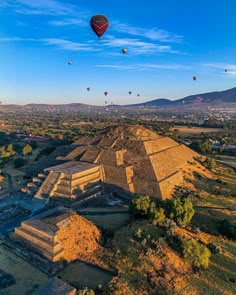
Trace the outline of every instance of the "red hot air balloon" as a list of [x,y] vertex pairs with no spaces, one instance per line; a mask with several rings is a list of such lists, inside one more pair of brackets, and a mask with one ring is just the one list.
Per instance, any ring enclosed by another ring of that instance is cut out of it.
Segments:
[[72,61],[68,61],[68,65],[72,65]]
[[90,91],[90,87],[87,87],[87,91]]
[[92,17],[90,21],[90,25],[92,29],[98,37],[100,40],[100,38],[105,32],[108,29],[109,23],[108,19],[103,15],[96,15]]
[[107,96],[108,94],[108,92],[104,92],[104,95]]
[[123,54],[126,54],[128,50],[126,49],[128,48],[123,48],[122,50]]
[[193,80],[196,81],[197,79],[196,75],[195,77],[194,75]]
[[129,91],[130,96],[132,93],[132,91]]

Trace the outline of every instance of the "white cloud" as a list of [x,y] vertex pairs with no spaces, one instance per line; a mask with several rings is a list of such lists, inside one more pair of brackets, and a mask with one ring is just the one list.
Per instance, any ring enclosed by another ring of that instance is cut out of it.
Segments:
[[110,36],[106,36],[106,39],[104,39],[100,42],[103,44],[107,47],[112,47],[110,48],[117,47],[119,48],[126,47],[128,48],[128,53],[130,53],[133,55],[145,54],[164,53],[171,53],[175,54],[180,52],[175,50],[169,45],[160,45],[152,42],[148,42],[140,41],[140,39],[124,38],[118,38],[108,35]]
[[[160,53],[169,53],[173,54],[182,53],[175,50],[169,45],[160,45],[150,42],[144,42],[137,39],[124,38],[122,39],[116,38],[112,36],[107,36],[105,40],[105,38],[99,42],[89,40],[88,42],[84,43],[79,43],[63,39],[57,38],[43,38],[39,39],[27,38],[26,39],[17,37],[4,38],[0,38],[0,42],[26,41],[30,41],[45,42],[49,45],[54,45],[62,49],[74,51],[99,51],[101,52],[108,48],[115,49],[110,52],[105,53],[113,55],[117,53],[117,54],[121,54],[121,50],[124,46],[128,48],[128,55],[140,55],[144,54],[149,55]],[[113,51],[116,50],[116,52]]]
[[123,24],[118,22],[115,22],[112,27],[112,28],[118,32],[128,34],[130,35],[144,37],[151,40],[163,42],[181,42],[183,38],[182,36],[171,33],[165,30],[154,28],[149,29],[131,26],[127,24]]
[[74,26],[87,26],[87,21],[81,18],[82,19],[76,18],[67,18],[69,19],[59,20],[54,20],[49,22],[49,24],[56,26],[71,26],[69,25]]
[[79,43],[66,40],[62,39],[56,39],[48,38],[46,39],[41,39],[41,41],[46,42],[47,45],[53,45],[58,47],[61,49],[63,49],[73,51],[100,51],[100,50],[95,48],[91,46],[87,46],[89,45],[85,43]]
[[3,37],[5,38],[0,38],[0,42],[8,42],[23,41],[37,41],[37,39],[29,38],[28,39],[17,37]]
[[79,43],[67,40],[54,38],[44,38],[40,39],[28,38],[24,38],[12,37],[10,38],[0,38],[0,42],[18,42],[16,41],[23,42],[39,42],[43,44],[45,44],[49,46],[54,46],[60,49],[68,50],[73,51],[100,51],[101,49],[96,48],[92,46],[90,46],[86,43]]
[[136,69],[143,70],[158,69],[175,70],[188,70],[192,68],[189,66],[182,65],[178,64],[144,64],[126,65],[110,65],[106,64],[104,65],[96,65],[96,67],[103,68],[109,68],[125,70]]
[[233,71],[235,70],[236,72],[236,64],[232,64],[218,63],[207,63],[202,65],[205,67],[216,69],[223,69],[221,70],[227,69],[228,71],[233,70]]
[[16,12],[20,14],[39,15],[53,15],[58,16],[75,14],[75,12],[77,7],[73,5],[69,4],[64,4],[58,1],[54,0],[4,0],[4,2],[0,4],[2,5],[0,6],[8,6],[13,8]]
[[190,70],[191,68],[191,66],[187,66],[179,64],[165,64],[167,65],[163,64],[141,64],[138,66],[145,68],[152,69],[150,68],[155,69],[165,69],[170,70],[168,69],[179,70]]
[[136,69],[137,67],[138,66],[134,66],[120,65],[97,65],[94,67],[104,68],[108,68],[119,69],[123,70]]
[[221,76],[227,77],[225,76],[236,76],[236,64],[229,64],[223,63],[217,62],[219,63],[215,62],[217,63],[208,63],[202,64],[203,67],[207,67],[209,69],[217,70],[221,70],[221,73],[223,73],[226,68],[227,70],[228,71]]

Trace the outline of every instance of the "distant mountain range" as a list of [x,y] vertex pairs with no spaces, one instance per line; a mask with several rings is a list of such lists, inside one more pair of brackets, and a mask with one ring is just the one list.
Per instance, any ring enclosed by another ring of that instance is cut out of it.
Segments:
[[[204,106],[207,104],[216,106],[225,105],[236,103],[236,87],[231,89],[223,91],[206,93],[188,96],[181,99],[175,100],[173,101],[165,98],[161,98],[150,101],[145,102],[136,104],[124,105],[110,105],[105,107],[117,107],[115,108],[124,107],[141,107],[145,106],[154,107],[176,107],[186,105],[190,107],[193,106]],[[11,105],[1,105],[6,106],[12,108],[19,107],[23,109],[49,110],[72,111],[79,111],[88,110],[88,108],[95,109],[100,109],[102,106],[97,106],[80,103],[59,104],[55,105],[51,104],[37,104],[31,103],[33,104],[28,104],[23,106]]]
[[232,103],[236,103],[236,87],[231,89],[223,91],[217,92],[213,92],[200,94],[188,96],[184,98],[173,101],[168,99],[162,98],[150,101],[148,101],[144,103],[129,105],[130,106],[142,106],[159,107],[168,106],[189,105],[195,105],[208,104],[219,105]]

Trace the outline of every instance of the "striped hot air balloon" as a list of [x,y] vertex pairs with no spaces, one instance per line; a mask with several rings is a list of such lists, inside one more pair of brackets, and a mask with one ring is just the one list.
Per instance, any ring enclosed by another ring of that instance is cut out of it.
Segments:
[[92,29],[98,37],[100,40],[100,38],[106,31],[108,29],[109,23],[108,19],[103,15],[96,15],[92,17],[90,21],[90,25]]

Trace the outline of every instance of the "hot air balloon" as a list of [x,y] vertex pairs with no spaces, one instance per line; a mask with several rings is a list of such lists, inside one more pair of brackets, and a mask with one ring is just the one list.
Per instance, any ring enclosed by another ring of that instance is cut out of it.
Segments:
[[130,96],[132,93],[132,91],[129,91]]
[[72,65],[72,61],[68,61],[68,65]]
[[137,94],[137,96],[140,96],[140,94]]
[[108,94],[108,92],[104,92],[104,95],[107,96]]
[[87,87],[87,91],[90,91],[90,87]]
[[226,70],[225,68],[225,72],[228,72],[227,68]]
[[107,101],[105,101],[105,104],[107,104]]
[[96,15],[91,18],[90,23],[92,29],[98,37],[100,40],[100,38],[105,32],[108,29],[109,23],[108,19],[103,15]]
[[128,48],[123,48],[122,50],[123,54],[126,54],[128,50],[126,49]]
[[195,77],[194,75],[193,80],[196,81],[197,79],[196,75]]

